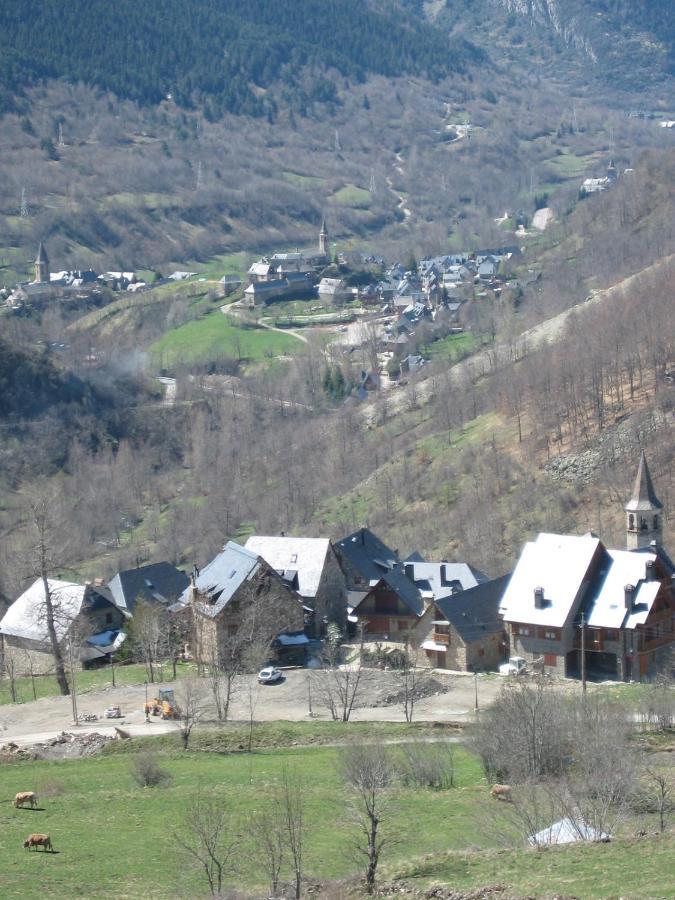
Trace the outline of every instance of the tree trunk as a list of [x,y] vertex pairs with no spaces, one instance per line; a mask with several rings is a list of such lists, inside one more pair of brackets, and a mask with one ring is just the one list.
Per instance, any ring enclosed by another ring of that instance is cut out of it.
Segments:
[[43,568],[42,579],[45,595],[46,620],[51,649],[55,664],[56,677],[59,688],[62,695],[70,695],[70,690],[66,675],[64,661],[56,632],[54,616],[54,609],[46,573]]

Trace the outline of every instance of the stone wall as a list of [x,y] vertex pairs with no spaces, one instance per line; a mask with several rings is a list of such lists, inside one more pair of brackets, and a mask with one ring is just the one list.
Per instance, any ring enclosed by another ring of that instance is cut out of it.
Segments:
[[347,590],[345,577],[333,547],[330,544],[315,600],[315,622],[318,635],[325,618],[329,622],[334,622],[344,631],[346,623]]

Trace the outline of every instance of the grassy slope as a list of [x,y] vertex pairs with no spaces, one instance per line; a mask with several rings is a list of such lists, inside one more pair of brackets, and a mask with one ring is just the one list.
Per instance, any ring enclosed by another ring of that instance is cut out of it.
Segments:
[[[8,800],[18,789],[36,789],[43,798],[43,811],[15,810],[7,802],[0,805],[0,869],[3,873],[2,897],[90,897],[94,888],[97,897],[142,897],[201,896],[202,884],[177,852],[171,834],[180,826],[186,806],[199,788],[222,799],[231,812],[233,830],[244,831],[251,812],[262,807],[286,767],[302,777],[306,820],[305,872],[308,878],[338,878],[354,873],[360,868],[351,845],[354,832],[346,791],[338,775],[337,750],[333,747],[282,747],[294,741],[345,739],[359,734],[383,738],[412,734],[408,726],[277,723],[255,729],[262,746],[273,748],[249,754],[178,752],[174,735],[151,742],[160,752],[160,761],[174,779],[165,789],[137,789],[130,775],[132,748],[148,746],[148,741],[112,745],[113,753],[81,761],[14,763],[0,767],[0,798]],[[383,877],[404,878],[416,886],[442,883],[460,888],[499,883],[516,892],[541,897],[573,892],[575,897],[675,897],[675,838],[671,835],[653,839],[551,849],[544,851],[489,849],[502,808],[489,800],[478,763],[460,748],[456,753],[457,786],[448,792],[397,788],[381,823],[385,836],[395,838],[383,853]],[[234,887],[264,888],[258,852],[244,839],[238,858],[241,870],[230,882]],[[221,751],[244,739],[245,727],[231,726],[218,741],[216,732],[196,732],[194,745]],[[48,831],[59,854],[24,853],[20,844],[28,831]]]
[[[231,755],[174,753],[162,761],[174,778],[169,789],[139,790],[130,778],[128,755],[115,755],[73,762],[37,762],[6,765],[0,771],[0,797],[8,798],[27,785],[43,791],[51,782],[61,793],[44,797],[44,812],[19,811],[4,803],[0,809],[0,869],[3,873],[3,897],[91,897],[93,883],[98,897],[140,897],[199,896],[200,884],[178,855],[171,834],[180,825],[186,806],[201,784],[212,796],[222,797],[232,811],[233,827],[244,829],[251,811],[261,807],[286,766],[301,773],[306,807],[306,870],[308,877],[341,877],[357,870],[351,841],[354,830],[347,807],[347,795],[337,773],[335,748],[309,748]],[[479,843],[481,837],[469,817],[477,797],[486,794],[476,762],[458,751],[458,788],[446,793],[402,789],[396,792],[389,821],[396,824],[397,843],[390,850],[391,857],[401,861],[410,855]],[[48,831],[59,854],[52,857],[25,853],[20,844],[28,832]],[[252,849],[238,855],[243,870],[233,884],[263,887],[259,860]]]
[[205,361],[223,355],[254,360],[296,352],[303,346],[296,338],[266,329],[256,328],[240,328],[235,325],[218,310],[200,319],[185,324],[169,332],[151,346],[151,353],[166,366],[181,362]]

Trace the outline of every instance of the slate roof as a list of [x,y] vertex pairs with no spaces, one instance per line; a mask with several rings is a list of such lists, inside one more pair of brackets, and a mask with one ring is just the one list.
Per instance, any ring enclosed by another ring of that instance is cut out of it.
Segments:
[[[42,580],[38,579],[12,604],[0,622],[0,631],[4,634],[44,643],[48,642],[48,634],[45,610],[45,593]],[[54,579],[48,579],[49,590],[55,610],[55,630],[59,641],[66,635],[73,621],[80,613],[88,586]]]
[[336,542],[335,547],[336,551],[340,557],[344,557],[359,573],[368,583],[373,584],[379,580],[384,572],[392,568],[396,562],[396,554],[368,528],[362,528]]
[[[536,540],[525,545],[503,596],[501,606],[505,621],[562,627],[575,612],[575,602],[579,595],[581,587],[590,577],[589,572],[594,555],[601,545],[600,540],[593,535],[573,536],[541,533]],[[534,592],[536,588],[544,589],[544,608],[537,608],[534,603]]]
[[36,258],[36,263],[49,263],[49,258],[44,243],[41,241],[39,244],[38,250]]
[[137,598],[149,601],[155,601],[165,604],[171,604],[178,600],[189,585],[189,577],[168,562],[160,562],[117,573],[107,584],[115,603],[119,608],[132,612]]
[[[601,627],[613,629],[632,628],[645,623],[661,585],[660,580],[647,581],[647,562],[655,563],[657,558],[656,553],[640,554],[629,551],[607,549],[605,562],[597,578],[597,588],[591,596],[585,608],[586,621],[589,627]],[[628,584],[635,587],[632,609],[629,613],[625,606],[625,588]]]
[[393,568],[381,576],[380,581],[387,585],[398,597],[401,601],[414,615],[419,616],[424,612],[424,602],[421,590],[411,581],[405,575],[402,564],[399,563]]
[[[244,582],[252,577],[260,567],[261,562],[257,554],[230,540],[215,558],[199,572],[196,581],[196,587],[199,592],[207,597],[210,602],[200,606],[201,611],[212,618],[218,615]],[[190,586],[184,591],[174,609],[186,605],[189,601]]]
[[434,604],[457,631],[467,644],[483,638],[489,634],[501,633],[504,629],[503,621],[499,610],[501,597],[510,577],[508,574],[499,578],[485,581],[454,595],[437,598]]
[[290,570],[297,574],[297,591],[303,598],[314,598],[317,593],[331,542],[326,538],[302,538],[286,536],[269,536],[253,535],[246,542],[245,549],[251,553],[261,556],[269,566],[281,575]]
[[642,450],[631,497],[625,508],[626,512],[643,511],[651,512],[662,509],[662,503],[657,499],[645,455],[644,450]]
[[433,562],[419,562],[408,559],[405,564],[405,571],[410,573],[415,584],[423,591],[431,591],[436,599],[452,595],[456,590],[465,591],[489,580],[485,574],[465,563]]

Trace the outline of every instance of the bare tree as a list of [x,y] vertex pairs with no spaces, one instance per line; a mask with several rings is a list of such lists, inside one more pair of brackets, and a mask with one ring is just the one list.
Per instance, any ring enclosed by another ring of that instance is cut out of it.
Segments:
[[659,829],[662,834],[666,831],[668,815],[672,811],[674,804],[671,796],[674,789],[673,781],[666,772],[651,768],[647,768],[646,772],[651,789],[650,796],[653,800],[659,819]]
[[44,615],[50,649],[54,660],[57,683],[62,695],[69,695],[70,689],[66,675],[63,653],[57,632],[57,623],[61,610],[61,605],[58,594],[53,588],[49,577],[57,569],[53,540],[56,525],[54,513],[55,499],[42,492],[29,500],[30,522],[33,534],[33,544],[29,551],[36,567],[35,572],[42,582],[44,594]]
[[131,625],[131,636],[134,649],[145,665],[149,682],[154,683],[155,679],[155,670],[165,649],[167,612],[159,605],[139,598],[134,607],[133,619]]
[[294,894],[295,900],[299,900],[301,893],[303,866],[304,838],[304,795],[303,786],[297,775],[284,768],[282,775],[279,804],[281,811],[280,817],[282,822],[294,877]]
[[233,835],[229,827],[229,813],[222,799],[211,796],[207,797],[200,791],[188,807],[181,831],[174,834],[174,841],[196,867],[202,871],[207,881],[213,898],[221,896],[224,877],[235,872],[235,855],[239,842],[238,837]]
[[176,709],[176,714],[179,724],[180,732],[184,750],[188,750],[192,730],[202,717],[204,712],[204,701],[201,682],[195,678],[187,678],[182,680],[177,690]]
[[431,671],[426,667],[418,667],[419,657],[419,647],[412,642],[407,642],[405,650],[405,656],[401,672],[401,695],[405,718],[408,723],[412,722],[416,703],[426,695],[431,675]]
[[365,883],[367,892],[372,893],[375,886],[377,869],[382,851],[388,840],[382,837],[380,829],[381,820],[387,809],[395,770],[389,753],[384,746],[360,743],[348,746],[343,750],[341,760],[342,773],[345,780],[355,793],[354,806],[361,835],[356,845],[359,853],[366,857]]
[[253,737],[255,722],[255,714],[259,697],[260,686],[257,676],[258,672],[268,658],[270,648],[268,643],[264,641],[254,641],[249,643],[243,655],[243,666],[248,675],[246,682],[246,703],[248,714],[248,744],[247,749],[249,753],[252,751]]
[[322,655],[323,667],[317,674],[319,700],[329,711],[333,720],[348,722],[354,709],[358,705],[365,682],[366,673],[361,664],[360,654],[354,662],[342,663],[341,633],[336,626],[330,625],[325,642]]
[[271,897],[277,897],[281,870],[284,860],[285,840],[284,842],[286,824],[281,803],[278,797],[271,805],[264,808],[252,816],[250,826],[250,832],[257,852],[263,860],[269,880]]

